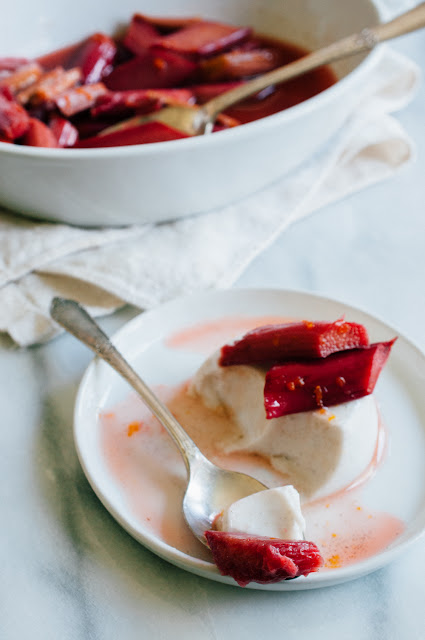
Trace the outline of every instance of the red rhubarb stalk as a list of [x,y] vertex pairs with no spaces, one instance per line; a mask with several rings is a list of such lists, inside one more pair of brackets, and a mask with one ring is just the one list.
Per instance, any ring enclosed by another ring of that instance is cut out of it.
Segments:
[[157,28],[161,33],[167,33],[181,29],[191,24],[196,23],[201,21],[201,18],[196,16],[184,17],[155,16],[150,16],[139,13],[135,15]]
[[369,342],[367,331],[363,325],[352,323],[340,319],[334,322],[312,322],[306,321],[294,323],[259,327],[248,333],[231,345],[225,345],[221,351],[220,365],[224,366],[242,364],[258,364],[291,360],[318,358],[324,358],[337,351],[367,346]]
[[152,121],[142,125],[125,128],[106,134],[84,139],[77,143],[75,147],[82,148],[109,147],[161,142],[180,139],[188,136],[160,122]]
[[9,141],[21,137],[27,130],[30,124],[30,119],[28,114],[23,107],[14,100],[13,96],[8,88],[3,88],[0,92],[0,135]]
[[247,27],[235,27],[231,25],[213,22],[203,21],[190,24],[183,28],[160,39],[158,45],[163,47],[185,55],[191,55],[199,57],[213,55],[238,44],[248,38],[251,34],[252,30]]
[[18,101],[22,104],[29,102],[33,105],[38,105],[47,102],[52,101],[62,93],[67,90],[75,86],[81,79],[81,70],[77,67],[66,71],[60,67],[56,68],[41,75],[39,79],[28,87],[17,94]]
[[110,90],[118,91],[140,89],[171,88],[177,87],[190,78],[197,68],[197,65],[180,54],[162,49],[153,48],[142,55],[116,66],[110,75],[105,79],[105,83]]
[[213,58],[206,60],[201,63],[201,75],[206,81],[213,82],[222,82],[236,80],[252,76],[269,71],[277,67],[279,63],[278,57],[275,52],[269,49],[242,50],[242,49],[222,54]]
[[59,147],[69,147],[73,146],[76,142],[78,138],[78,131],[72,123],[66,119],[59,116],[53,116],[49,123],[49,127],[53,133],[57,141]]
[[274,366],[267,371],[264,390],[264,402],[267,419],[276,418],[285,415],[318,409],[322,407],[336,405],[363,397],[372,393],[380,373],[390,353],[394,340],[386,342],[376,343],[366,347],[334,353],[326,358],[307,361],[291,362]]
[[81,67],[83,82],[86,84],[92,84],[100,82],[111,70],[111,65],[117,52],[117,47],[113,39],[107,35],[102,33],[95,33],[86,40],[81,47],[75,54],[72,59],[72,67]]
[[205,532],[207,542],[212,552],[214,560],[221,574],[231,576],[241,586],[245,586],[252,581],[262,584],[271,584],[317,571],[323,564],[323,560],[315,543],[302,540],[292,541],[211,530]]
[[35,118],[30,118],[29,126],[22,140],[23,144],[30,146],[52,148],[59,147],[56,138],[50,128],[46,124]]
[[100,82],[92,85],[85,85],[80,87],[69,89],[58,96],[55,101],[56,105],[63,115],[69,117],[87,109],[93,106],[100,95],[106,94],[107,90],[103,83]]
[[143,89],[139,90],[119,91],[112,91],[100,96],[90,113],[95,117],[111,114],[125,114],[126,112],[147,113],[158,109],[165,105],[188,105],[196,103],[196,98],[190,89]]
[[142,89],[143,90],[115,91],[109,91],[98,98],[91,110],[91,116],[96,117],[118,114],[122,114],[122,117],[127,114],[137,110],[138,113],[147,113],[155,110],[157,100],[148,94],[148,90]]
[[66,47],[52,51],[35,59],[42,67],[46,71],[52,70],[56,67],[60,66],[66,69],[76,66],[73,61],[74,61],[84,45],[86,40],[82,42],[74,43]]
[[27,65],[30,61],[26,58],[10,57],[0,57],[0,71],[14,72],[23,66]]
[[0,86],[8,86],[13,92],[17,92],[29,86],[41,76],[43,72],[41,66],[36,62],[31,62],[19,68],[13,73],[0,79]]
[[160,39],[160,33],[152,23],[148,22],[141,14],[134,14],[123,39],[123,45],[136,56],[142,55],[155,43]]

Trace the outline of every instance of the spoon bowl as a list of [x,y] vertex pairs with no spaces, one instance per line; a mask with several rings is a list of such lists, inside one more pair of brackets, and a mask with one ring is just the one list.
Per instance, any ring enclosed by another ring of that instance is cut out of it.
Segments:
[[134,389],[172,437],[182,454],[188,473],[188,483],[183,502],[183,511],[186,522],[196,537],[206,546],[205,531],[213,528],[216,517],[236,500],[269,488],[252,477],[242,473],[225,470],[213,464],[205,457],[172,414],[134,370],[114,346],[100,327],[81,305],[74,301],[57,297],[51,302],[50,313],[55,321],[87,346],[119,373]]
[[242,473],[225,470],[213,464],[201,454],[192,459],[188,471],[189,479],[183,502],[183,511],[185,519],[191,530],[200,541],[206,544],[204,532],[214,527],[214,521],[221,512],[235,502],[240,499],[268,488],[253,477]]

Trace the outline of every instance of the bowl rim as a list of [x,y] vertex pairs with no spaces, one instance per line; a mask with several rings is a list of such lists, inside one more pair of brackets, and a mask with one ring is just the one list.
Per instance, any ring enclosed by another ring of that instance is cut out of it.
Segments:
[[[351,72],[323,91],[300,103],[281,111],[237,127],[231,128],[206,136],[196,136],[156,143],[150,143],[112,147],[88,148],[75,149],[71,148],[53,148],[26,146],[7,142],[0,142],[0,155],[6,155],[31,158],[42,158],[47,160],[62,161],[76,159],[108,159],[161,154],[184,149],[188,151],[206,145],[215,146],[230,143],[234,139],[251,137],[256,135],[260,129],[267,129],[277,126],[281,123],[290,122],[302,116],[318,106],[323,107],[347,88],[356,82],[359,75],[365,75],[374,66],[381,54],[384,43],[367,52],[365,57]],[[371,7],[375,12],[378,23],[382,23],[384,15],[382,8],[375,0],[369,0]]]

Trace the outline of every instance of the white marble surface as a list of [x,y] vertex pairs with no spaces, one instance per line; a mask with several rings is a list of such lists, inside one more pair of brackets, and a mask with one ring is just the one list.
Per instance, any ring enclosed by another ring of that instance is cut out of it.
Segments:
[[[0,639],[5,640],[35,640],[162,639],[252,640],[262,638],[337,640],[421,640],[425,638],[424,605],[425,538],[415,543],[393,564],[362,579],[321,590],[285,593],[244,590],[214,583],[185,572],[157,558],[128,536],[104,509],[91,490],[78,463],[72,440],[72,408],[79,379],[92,356],[70,336],[62,336],[49,344],[20,351],[4,338],[0,343],[0,394],[2,405],[0,484],[1,525],[0,532]],[[391,181],[372,187],[320,212],[287,230],[268,251],[256,259],[235,286],[301,289],[335,297],[365,309],[393,324],[425,350],[423,323],[425,315],[424,277],[425,273],[425,90],[423,86],[414,102],[398,117],[417,144],[418,159]],[[398,41],[395,47],[425,65],[425,36],[421,32]],[[119,327],[136,312],[130,308],[102,322],[109,332]]]

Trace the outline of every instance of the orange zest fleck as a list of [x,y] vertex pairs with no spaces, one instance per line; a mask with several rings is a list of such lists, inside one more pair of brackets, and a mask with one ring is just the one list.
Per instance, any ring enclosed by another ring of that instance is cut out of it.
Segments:
[[167,65],[166,61],[163,59],[158,57],[153,60],[153,62],[154,66],[159,70],[163,70]]
[[127,432],[128,437],[130,437],[135,433],[139,431],[141,426],[139,422],[133,422],[128,425]]
[[319,407],[323,407],[323,394],[322,387],[319,385],[317,385],[314,390],[314,394],[316,403]]
[[327,559],[324,565],[328,568],[334,569],[335,568],[339,568],[341,565],[341,560],[339,555],[335,554]]
[[294,391],[297,387],[301,388],[305,385],[305,381],[304,380],[301,376],[297,376],[295,379],[290,381],[286,382],[286,386],[290,391]]

